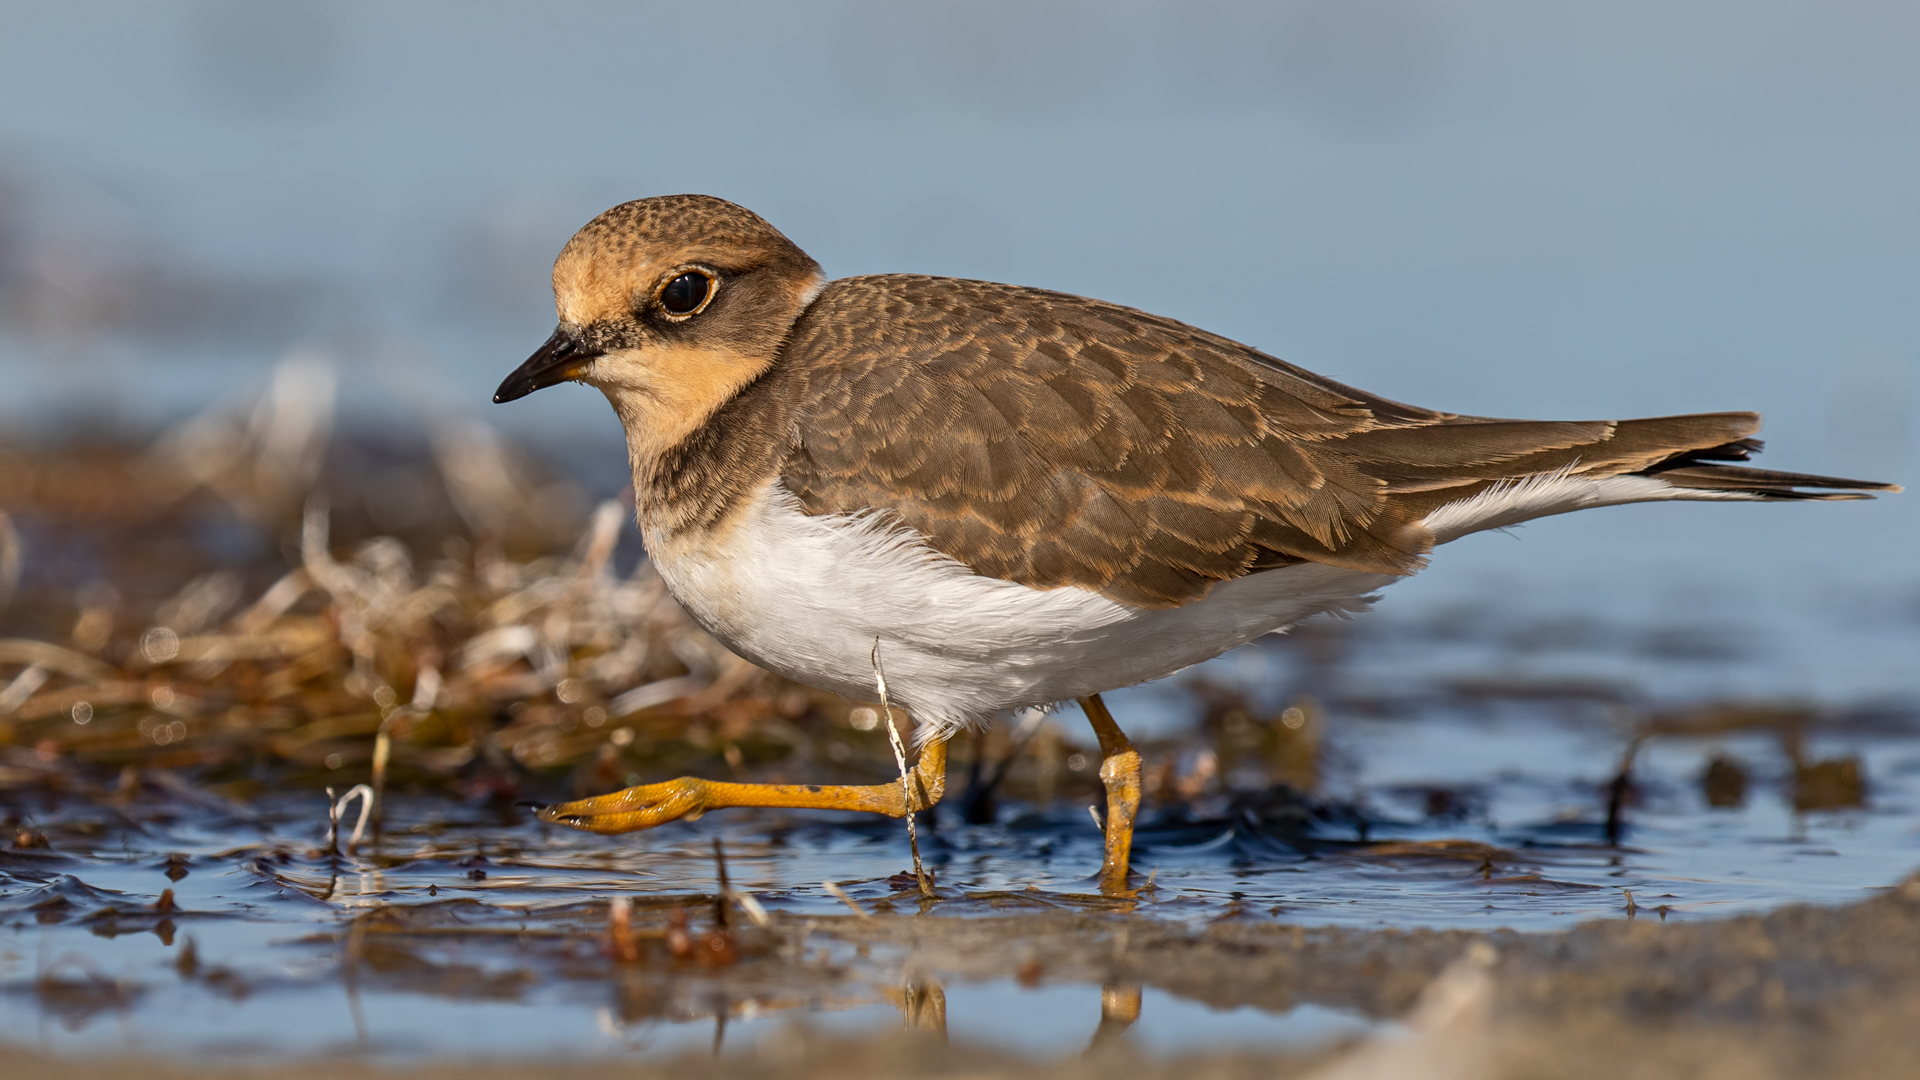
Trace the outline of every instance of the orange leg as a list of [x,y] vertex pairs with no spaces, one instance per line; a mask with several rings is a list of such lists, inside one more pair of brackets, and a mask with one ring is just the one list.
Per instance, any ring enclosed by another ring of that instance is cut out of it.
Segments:
[[1138,1021],[1142,1010],[1142,987],[1136,984],[1105,984],[1101,992],[1101,1021],[1085,1054],[1092,1055],[1119,1042],[1126,1031]]
[[1078,700],[1093,727],[1100,744],[1103,759],[1099,772],[1107,792],[1107,813],[1105,819],[1105,855],[1101,872],[1101,892],[1115,895],[1128,893],[1128,873],[1134,824],[1141,800],[1141,759],[1139,753],[1114,720],[1099,696],[1095,694]]
[[634,787],[605,795],[539,808],[539,819],[600,833],[621,833],[654,827],[680,818],[695,819],[710,810],[737,807],[771,807],[854,810],[900,817],[930,808],[944,795],[946,747],[944,739],[924,746],[910,774],[911,806],[899,781],[873,785],[786,785],[721,782],[689,777]]
[[898,989],[888,989],[883,992],[901,1012],[904,1026],[908,1029],[927,1033],[945,1041],[948,1035],[946,1001],[943,987],[936,982],[918,983],[910,981]]

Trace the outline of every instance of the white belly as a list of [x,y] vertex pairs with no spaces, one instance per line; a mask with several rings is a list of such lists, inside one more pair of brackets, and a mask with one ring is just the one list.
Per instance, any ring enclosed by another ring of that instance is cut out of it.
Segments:
[[942,733],[986,719],[1003,710],[1046,704],[1157,679],[1321,612],[1364,610],[1367,595],[1397,578],[1314,564],[1280,568],[1220,584],[1202,601],[1171,609],[1141,610],[1072,586],[1044,591],[974,573],[881,516],[807,516],[793,496],[774,484],[725,535],[722,545],[688,550],[650,532],[647,537],[658,571],[678,600],[700,624],[740,655],[789,678],[858,700],[876,701],[875,644],[892,701]]
[[[1005,710],[1042,705],[1158,679],[1319,613],[1364,611],[1373,593],[1398,578],[1311,563],[1265,571],[1219,584],[1202,600],[1173,609],[1137,610],[1075,587],[1040,590],[976,574],[881,515],[806,516],[795,498],[776,483],[768,486],[720,542],[694,550],[643,528],[657,569],[678,600],[699,623],[741,656],[791,679],[860,700],[876,701],[875,648],[893,701],[936,730],[947,733]],[[1526,477],[1441,507],[1424,521],[1439,544],[1482,529],[1510,526],[1532,518],[1602,505],[1671,499],[1752,499],[1745,493],[1675,488],[1653,476],[1589,478],[1559,473]]]

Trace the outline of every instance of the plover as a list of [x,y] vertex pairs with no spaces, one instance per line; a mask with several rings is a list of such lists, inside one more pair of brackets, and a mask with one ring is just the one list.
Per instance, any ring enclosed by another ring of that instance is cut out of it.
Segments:
[[871,702],[878,677],[915,720],[919,755],[911,786],[748,785],[684,778],[544,808],[546,820],[617,833],[732,806],[841,808],[901,816],[941,798],[948,737],[1006,711],[1078,700],[1097,733],[1108,800],[1102,887],[1124,890],[1139,788],[1139,756],[1099,699],[1102,692],[1161,678],[1319,613],[1362,611],[1379,589],[1422,568],[1434,546],[1474,532],[1577,509],[1642,501],[1848,499],[1895,485],[1747,468],[1760,418],[1744,411],[1625,420],[1543,421],[1469,417],[1402,404],[1336,382],[1214,334],[1144,311],[1044,289],[908,274],[827,280],[814,260],[757,214],[713,196],[685,195],[630,201],[597,217],[567,242],[552,271],[559,328],[499,387],[497,403],[570,379],[601,389],[624,424],[644,545],[668,588],[698,623],[746,659],[805,684]]

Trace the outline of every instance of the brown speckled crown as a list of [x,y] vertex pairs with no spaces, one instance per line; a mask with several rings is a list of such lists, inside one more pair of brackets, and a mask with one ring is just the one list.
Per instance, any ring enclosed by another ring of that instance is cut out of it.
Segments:
[[752,211],[722,199],[697,193],[646,198],[624,203],[601,213],[576,233],[561,252],[562,261],[574,253],[591,252],[593,258],[620,261],[632,260],[636,252],[670,245],[674,248],[754,251],[786,248],[800,261],[812,261],[782,233]]
[[[712,528],[776,476],[813,515],[881,509],[975,572],[1039,588],[1078,586],[1135,607],[1171,607],[1202,598],[1216,583],[1268,568],[1311,561],[1384,574],[1413,572],[1434,540],[1419,521],[1436,508],[1513,478],[1561,470],[1592,477],[1651,472],[1680,487],[1728,489],[1770,498],[1857,498],[1799,488],[1877,489],[1888,485],[1732,467],[1758,449],[1756,414],[1724,413],[1619,421],[1521,421],[1460,416],[1401,404],[1329,380],[1222,337],[1134,309],[1041,289],[913,275],[886,275],[834,281],[789,324],[758,329],[773,361],[686,437],[634,471],[644,509],[669,534]],[[626,204],[600,216],[567,246],[589,245],[595,258],[628,257],[651,243],[707,245],[720,260],[733,245],[761,254],[788,241],[754,214],[713,198],[682,196]],[[794,274],[814,264],[795,248]]]

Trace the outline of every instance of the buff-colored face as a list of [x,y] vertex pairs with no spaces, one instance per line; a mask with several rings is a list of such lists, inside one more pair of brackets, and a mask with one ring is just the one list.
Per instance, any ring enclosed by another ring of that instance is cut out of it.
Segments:
[[799,312],[817,295],[824,281],[816,264],[771,226],[741,207],[705,196],[675,196],[627,203],[598,217],[570,240],[555,263],[553,282],[559,326],[550,340],[503,383],[494,400],[506,402],[561,381],[582,381],[603,390],[622,419],[634,452],[669,447],[773,362]]

